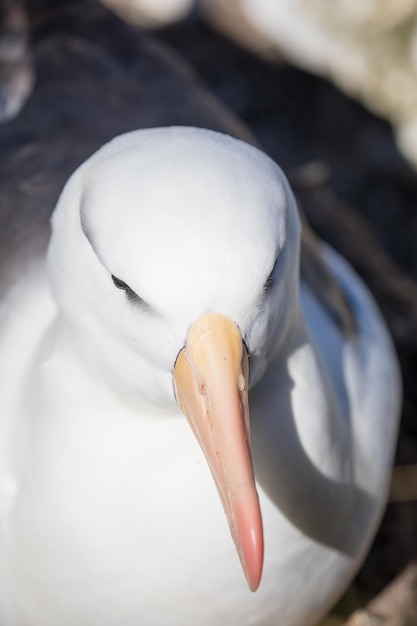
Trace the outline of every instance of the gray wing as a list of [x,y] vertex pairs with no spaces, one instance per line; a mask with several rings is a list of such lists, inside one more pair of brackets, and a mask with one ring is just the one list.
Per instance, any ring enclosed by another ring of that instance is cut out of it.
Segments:
[[303,211],[299,208],[302,224],[301,269],[301,276],[308,285],[317,298],[325,307],[331,315],[336,323],[346,336],[350,337],[354,335],[357,328],[354,312],[346,295],[342,287],[328,267],[327,263],[322,254],[322,245],[320,240],[314,233],[307,222]]

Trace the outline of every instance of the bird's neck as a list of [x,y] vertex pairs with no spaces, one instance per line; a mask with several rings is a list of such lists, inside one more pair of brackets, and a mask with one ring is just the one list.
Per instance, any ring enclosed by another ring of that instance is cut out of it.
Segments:
[[261,486],[288,519],[304,533],[348,553],[357,547],[346,543],[347,539],[343,532],[344,524],[357,497],[361,496],[353,483],[351,437],[349,422],[344,416],[333,393],[317,351],[301,312],[294,319],[286,339],[273,359],[264,377],[254,389],[251,398],[252,432],[256,475]]

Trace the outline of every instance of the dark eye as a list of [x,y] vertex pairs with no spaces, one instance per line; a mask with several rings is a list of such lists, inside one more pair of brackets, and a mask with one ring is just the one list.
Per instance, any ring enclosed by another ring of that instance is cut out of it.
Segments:
[[264,284],[263,291],[266,294],[271,288],[273,286],[274,278],[273,276],[278,262],[278,258],[277,258],[271,271],[269,275]]
[[271,272],[264,284],[263,290],[264,292],[268,292],[271,288],[273,284],[273,272]]
[[119,289],[125,291],[128,297],[132,299],[138,300],[140,299],[139,297],[125,282],[118,278],[113,275],[111,275],[114,285]]

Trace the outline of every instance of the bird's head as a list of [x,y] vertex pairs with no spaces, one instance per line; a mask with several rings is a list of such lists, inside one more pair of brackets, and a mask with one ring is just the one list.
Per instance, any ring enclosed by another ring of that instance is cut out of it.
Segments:
[[202,447],[215,480],[251,590],[258,586],[262,570],[263,548],[262,525],[251,460],[248,389],[261,378],[272,355],[284,339],[297,303],[299,223],[293,195],[280,168],[261,151],[231,137],[195,128],[178,127],[137,131],[120,137],[107,144],[78,169],[64,189],[53,218],[53,233],[49,253],[49,271],[56,304],[87,366],[96,369],[118,393],[150,403],[180,406]]

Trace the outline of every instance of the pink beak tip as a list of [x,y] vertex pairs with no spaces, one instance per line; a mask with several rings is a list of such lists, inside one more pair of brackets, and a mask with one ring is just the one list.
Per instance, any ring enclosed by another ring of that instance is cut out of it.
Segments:
[[257,555],[253,555],[252,559],[245,562],[244,568],[245,574],[250,591],[255,592],[258,588],[260,584],[262,575],[263,559],[263,553],[261,556]]
[[247,519],[238,514],[237,521],[241,522],[238,526],[238,531],[235,536],[235,541],[247,582],[250,590],[254,593],[258,588],[261,581],[263,566],[264,554],[263,535],[262,520],[259,509],[255,513],[255,519],[251,524],[247,524]]

